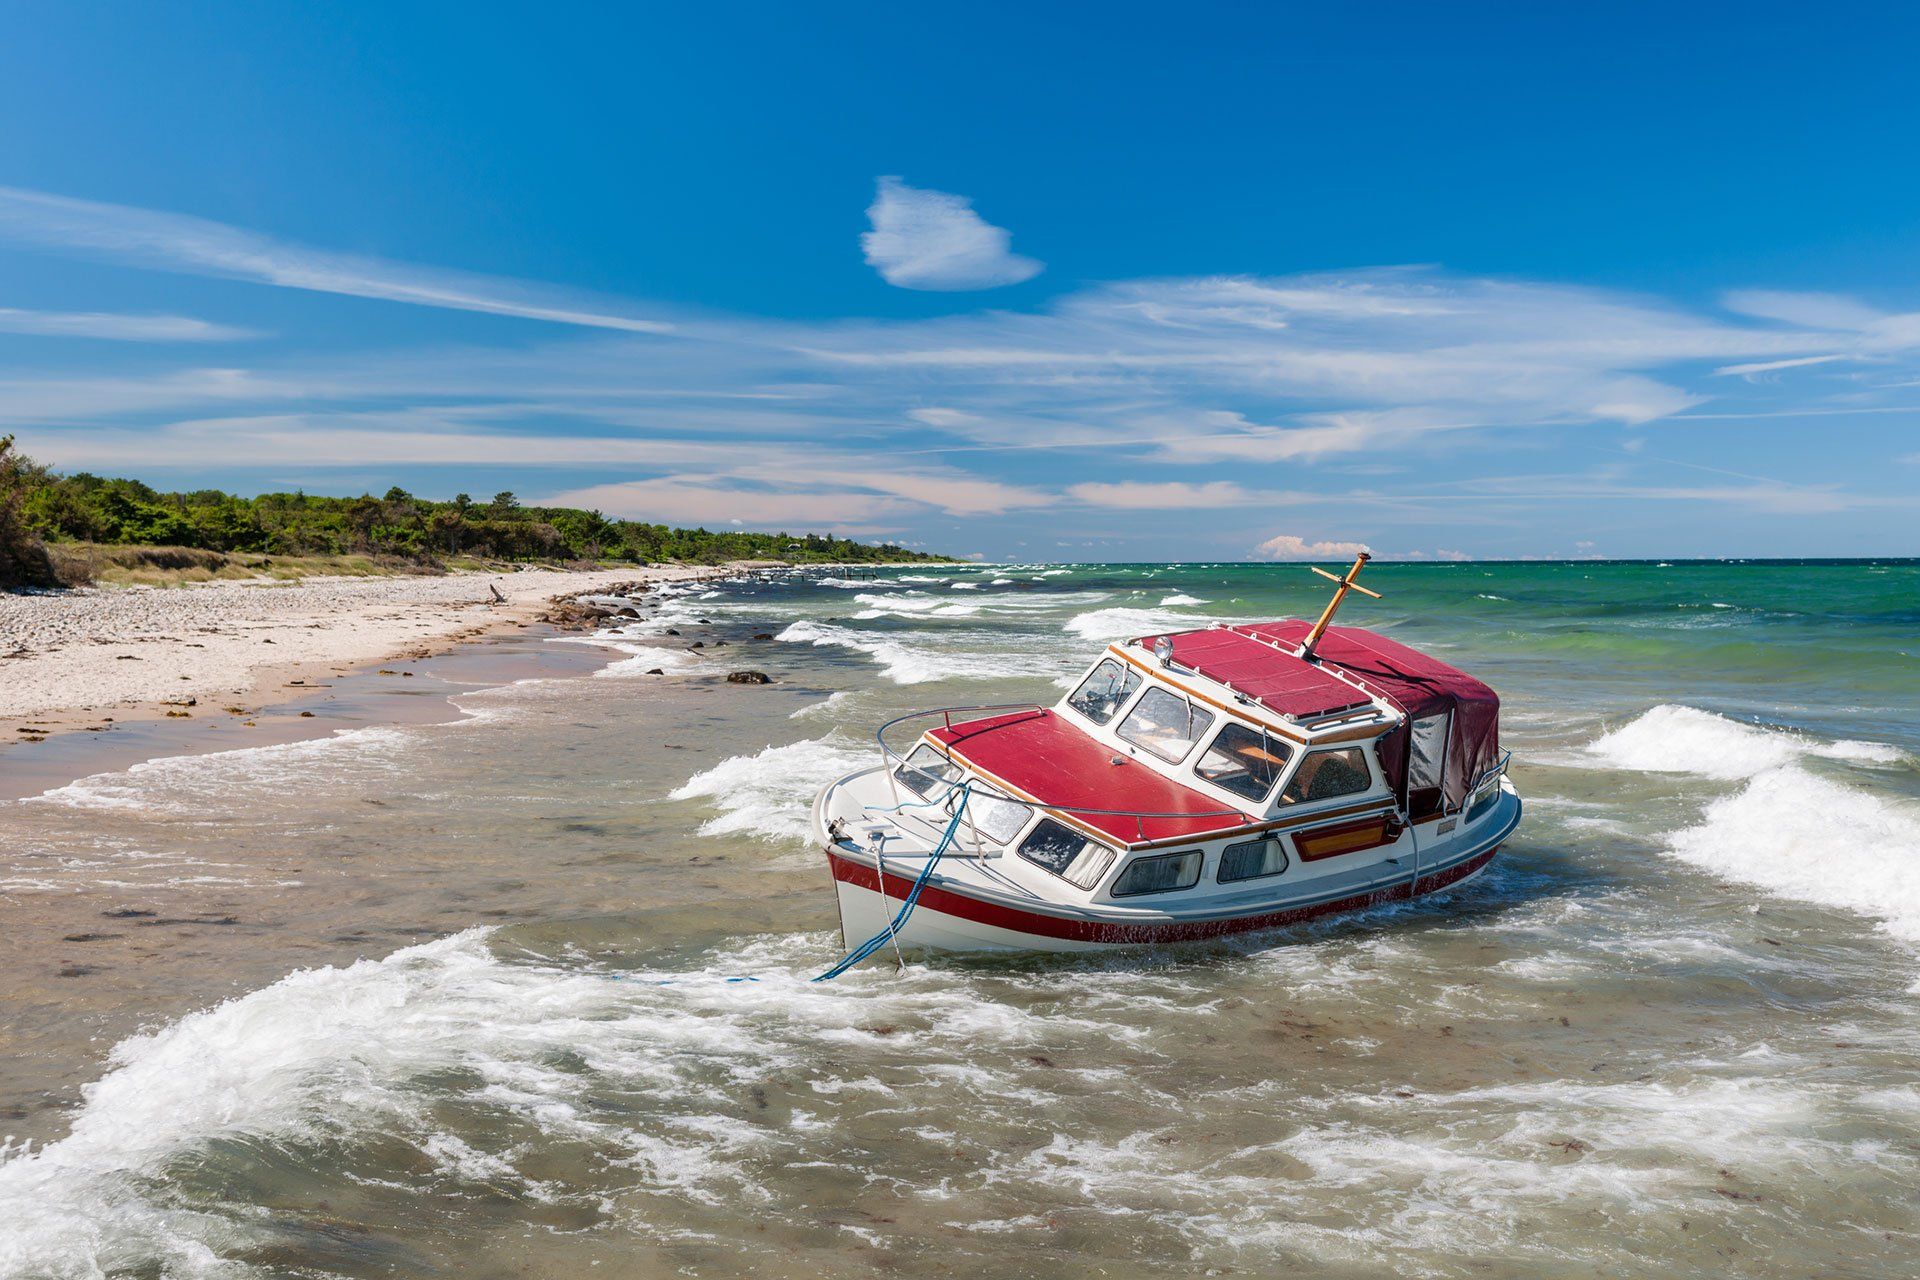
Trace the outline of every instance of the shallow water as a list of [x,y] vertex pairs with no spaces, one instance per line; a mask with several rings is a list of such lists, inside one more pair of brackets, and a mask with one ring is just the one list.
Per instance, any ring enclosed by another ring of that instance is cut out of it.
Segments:
[[[529,636],[418,665],[422,696],[453,693],[461,720],[352,728],[329,739],[157,761],[7,805],[0,861],[0,1133],[0,1275],[301,1275],[873,1275],[1912,1275],[1920,1206],[1920,567],[1860,565],[1375,565],[1348,616],[1450,657],[1499,688],[1528,819],[1487,876],[1451,896],[1230,943],[1139,955],[871,966],[823,986],[805,981],[839,954],[829,889],[803,824],[812,790],[873,756],[871,726],[912,707],[1052,697],[1105,638],[1204,620],[1306,613],[1324,596],[1297,566],[1035,566],[901,571],[684,594],[621,637],[601,675],[578,676],[579,641]],[[742,665],[772,671],[780,684],[730,687],[717,676]]]

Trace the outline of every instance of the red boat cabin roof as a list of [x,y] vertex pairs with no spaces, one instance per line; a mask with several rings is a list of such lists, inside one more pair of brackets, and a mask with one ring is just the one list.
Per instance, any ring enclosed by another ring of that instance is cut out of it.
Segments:
[[[931,730],[926,735],[973,768],[1022,795],[1058,809],[1121,845],[1185,838],[1244,825],[1250,818],[1208,795],[1165,778],[1147,765],[1118,754],[1051,710],[1026,710]],[[1098,809],[1156,813],[1176,816],[1143,818],[1079,811]]]
[[[1250,698],[1274,713],[1304,719],[1352,707],[1370,705],[1370,696],[1322,668],[1279,648],[1279,641],[1261,634],[1257,627],[1221,627],[1169,634],[1173,663]],[[1150,651],[1160,637],[1145,637],[1139,642]]]
[[[1168,634],[1174,663],[1247,696],[1273,712],[1305,719],[1368,703],[1368,694],[1380,695],[1413,716],[1438,699],[1498,704],[1493,691],[1481,681],[1439,660],[1378,633],[1357,627],[1329,627],[1316,648],[1315,661],[1301,660],[1296,651],[1311,628],[1304,620],[1287,619]],[[1159,637],[1144,637],[1138,642],[1150,651]]]

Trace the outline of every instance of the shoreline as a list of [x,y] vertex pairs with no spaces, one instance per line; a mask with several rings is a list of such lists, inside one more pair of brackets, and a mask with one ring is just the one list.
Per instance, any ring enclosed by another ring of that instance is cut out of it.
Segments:
[[[431,578],[309,579],[298,583],[224,582],[163,589],[119,588],[41,596],[0,596],[0,724],[0,803],[41,793],[93,774],[158,758],[283,744],[368,725],[434,722],[459,716],[443,688],[437,698],[410,697],[411,664],[521,633],[560,634],[598,619],[565,617],[567,603],[622,584],[648,590],[670,583],[736,577],[765,566],[741,563],[712,567],[654,566],[603,570],[457,574]],[[22,654],[19,636],[52,633],[59,642]],[[604,666],[613,650],[581,646],[585,666]],[[170,606],[185,603],[195,617],[165,618]],[[302,608],[284,609],[289,592],[305,597]],[[292,652],[264,659],[263,644]],[[489,586],[498,587],[506,602],[494,604]]]

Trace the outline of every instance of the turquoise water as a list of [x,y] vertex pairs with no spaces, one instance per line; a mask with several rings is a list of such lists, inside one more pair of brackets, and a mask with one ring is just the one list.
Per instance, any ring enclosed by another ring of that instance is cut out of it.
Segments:
[[[873,758],[871,727],[913,707],[1052,698],[1106,639],[1208,621],[1317,613],[1326,584],[1296,565],[988,566],[746,584],[674,597],[615,635],[601,675],[560,679],[546,657],[581,642],[530,636],[420,665],[420,686],[466,712],[456,723],[357,727],[308,743],[154,762],[7,806],[1,865],[0,1124],[0,1275],[744,1275],[922,1275],[1908,1276],[1920,1223],[1920,564],[1374,564],[1344,616],[1450,658],[1498,688],[1528,819],[1489,875],[1451,896],[1231,943],[1130,956],[869,966],[828,987],[805,981],[838,954],[828,881],[804,834],[812,790]],[[740,666],[773,673],[769,687],[723,683]]]

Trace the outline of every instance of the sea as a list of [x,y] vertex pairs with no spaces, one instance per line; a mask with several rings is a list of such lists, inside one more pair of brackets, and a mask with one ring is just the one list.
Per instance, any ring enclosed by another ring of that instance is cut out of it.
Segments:
[[[356,720],[320,691],[305,739],[123,763],[0,805],[0,1276],[7,1277],[1267,1277],[1910,1277],[1920,1270],[1920,562],[1374,563],[1341,616],[1436,654],[1495,686],[1526,818],[1487,874],[1453,893],[1224,942],[1114,954],[876,960],[828,984],[809,981],[842,953],[827,873],[805,824],[817,788],[879,759],[875,728],[912,709],[1055,700],[1108,640],[1210,622],[1316,615],[1328,585],[1298,564],[892,566],[705,584],[653,594],[598,635],[524,631],[408,665],[407,693],[445,712],[386,724]],[[766,671],[770,685],[726,683],[737,669]]]

